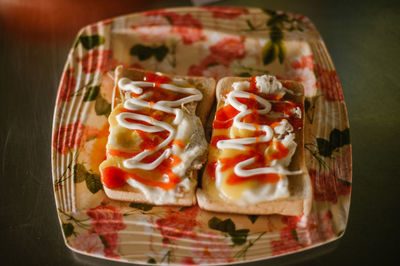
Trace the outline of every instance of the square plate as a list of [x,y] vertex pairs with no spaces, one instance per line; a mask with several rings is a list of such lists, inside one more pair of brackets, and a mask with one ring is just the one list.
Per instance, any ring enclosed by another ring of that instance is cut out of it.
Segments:
[[[52,159],[54,190],[59,217],[66,245],[74,251],[102,258],[138,263],[212,264],[254,261],[292,253],[330,242],[340,237],[345,230],[349,211],[352,173],[348,118],[341,87],[334,67],[321,37],[308,18],[280,11],[263,10],[256,8],[224,7],[191,7],[165,9],[133,14],[99,22],[85,27],[80,31],[68,57],[60,83],[54,114],[53,128]],[[306,92],[305,145],[307,165],[314,189],[312,210],[309,215],[296,217],[273,215],[266,216],[221,214],[202,211],[196,206],[188,208],[162,207],[109,200],[102,190],[98,166],[104,158],[108,132],[107,116],[110,112],[112,92],[100,86],[106,74],[118,65],[174,74],[220,77],[229,76],[247,76],[268,73],[284,78],[302,82]]]

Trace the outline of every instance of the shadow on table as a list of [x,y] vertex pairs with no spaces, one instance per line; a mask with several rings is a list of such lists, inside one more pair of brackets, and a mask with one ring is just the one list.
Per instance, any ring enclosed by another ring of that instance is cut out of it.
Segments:
[[[270,266],[280,265],[278,266],[287,265],[311,265],[310,261],[318,258],[328,254],[332,252],[339,246],[340,240],[335,240],[335,241],[313,248],[296,253],[282,256],[266,260],[257,261],[250,264],[253,266],[257,266],[266,265]],[[246,263],[241,263],[240,265],[246,265]]]
[[[313,248],[293,254],[280,256],[272,259],[256,261],[253,262],[234,264],[239,266],[242,265],[260,266],[263,265],[273,266],[278,265],[280,266],[285,265],[310,265],[310,261],[330,253],[334,251],[338,246],[340,242],[340,239],[335,241]],[[123,262],[115,262],[77,253],[72,251],[73,258],[79,263],[86,265],[92,265],[94,266],[103,264],[106,265],[122,265]],[[123,263],[127,266],[129,264]],[[135,265],[134,263],[130,265]]]

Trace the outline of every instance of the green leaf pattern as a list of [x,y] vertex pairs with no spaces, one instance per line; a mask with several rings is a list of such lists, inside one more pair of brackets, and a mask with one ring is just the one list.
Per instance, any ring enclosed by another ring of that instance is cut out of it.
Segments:
[[89,172],[83,164],[77,163],[74,167],[74,181],[75,183],[79,183],[85,181],[86,185],[90,192],[94,194],[96,193],[103,188],[102,185],[99,175],[94,173]]
[[63,231],[66,238],[67,238],[73,235],[77,235],[76,234],[74,230],[74,227],[72,223],[63,223],[62,226]]
[[101,177],[97,174],[88,174],[85,179],[86,185],[90,192],[94,194],[96,193],[103,188],[100,178]]
[[227,233],[231,238],[232,243],[235,245],[242,245],[246,243],[248,234],[250,230],[248,229],[244,229],[236,230],[236,227],[234,223],[230,218],[223,220],[220,219],[214,216],[209,220],[208,224],[209,228],[222,232]]
[[350,144],[350,139],[349,128],[347,128],[342,131],[339,131],[341,130],[334,128],[330,133],[329,140],[323,139],[325,138],[316,138],[318,150],[319,154],[325,157],[330,157],[332,154],[332,152],[341,147],[347,144]]
[[133,202],[128,205],[132,208],[138,209],[144,211],[150,211],[154,206],[149,204],[141,203],[135,203]]
[[100,86],[92,86],[91,88],[90,86],[84,96],[83,101],[92,101],[96,99],[98,95],[100,90]]
[[156,46],[156,47],[147,46],[140,44],[135,44],[130,50],[130,54],[133,56],[137,56],[140,61],[146,60],[154,56],[158,62],[162,62],[169,52],[169,48],[165,45]]
[[100,115],[104,115],[104,116],[108,117],[111,112],[111,104],[99,94],[98,95],[95,102],[95,110],[96,114],[100,116]]
[[[264,65],[272,64],[271,63],[278,59],[280,64],[282,64],[286,57],[286,47],[283,41],[284,37],[284,31],[303,31],[303,24],[301,20],[295,17],[291,18],[285,13],[279,13],[275,11],[266,9],[263,11],[270,16],[266,23],[266,27],[269,31],[269,36],[270,40],[265,44],[262,50],[262,57]],[[258,30],[250,21],[247,21],[247,25],[249,26],[250,30]]]
[[96,47],[104,44],[105,40],[106,39],[102,36],[97,34],[93,35],[81,35],[76,42],[75,47],[80,44],[87,50],[90,50]]
[[74,182],[77,183],[84,182],[82,181],[86,180],[86,177],[89,173],[86,169],[84,165],[79,163],[76,163],[74,167]]

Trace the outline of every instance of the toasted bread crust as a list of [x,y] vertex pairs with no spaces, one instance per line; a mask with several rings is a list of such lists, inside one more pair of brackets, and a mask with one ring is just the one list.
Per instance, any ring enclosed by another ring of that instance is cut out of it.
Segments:
[[[227,202],[219,197],[214,195],[205,189],[211,181],[210,177],[205,170],[202,177],[202,185],[203,189],[198,189],[196,194],[198,203],[201,208],[209,211],[229,213],[250,214],[258,214],[262,215],[267,214],[300,215],[309,213],[311,209],[312,199],[312,187],[308,171],[305,165],[304,152],[304,127],[300,130],[296,130],[296,140],[297,146],[296,151],[289,166],[289,170],[302,170],[303,174],[299,175],[288,176],[290,196],[289,198],[264,202],[257,204],[243,206],[237,205],[231,202]],[[239,81],[248,81],[249,78],[227,77],[218,81],[217,88],[217,110],[223,104],[222,97],[227,92],[232,90],[232,83]],[[304,102],[304,89],[300,83],[289,81],[291,85],[288,89],[292,90],[295,94],[286,94],[284,99],[302,103]],[[304,107],[302,115],[304,121]]]
[[[104,190],[106,194],[110,199],[124,201],[130,201],[140,203],[151,204],[156,205],[155,201],[148,200],[143,193],[131,191],[130,190],[131,187],[129,185],[125,185],[127,186],[117,190],[118,189],[110,189],[104,186]],[[195,204],[196,204],[196,198],[194,193],[189,193],[191,194],[185,195],[181,198],[177,198],[176,202],[164,204],[161,205],[176,206],[191,206]]]

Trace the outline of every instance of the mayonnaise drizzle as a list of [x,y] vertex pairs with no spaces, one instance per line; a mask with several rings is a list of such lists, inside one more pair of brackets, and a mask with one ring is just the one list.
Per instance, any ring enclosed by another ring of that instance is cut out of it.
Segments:
[[[121,90],[127,92],[132,92],[136,94],[142,94],[138,98],[128,98],[124,104],[124,108],[133,111],[141,110],[147,108],[148,108],[176,115],[172,123],[177,126],[182,121],[183,113],[180,108],[175,108],[187,103],[195,101],[200,101],[203,97],[201,92],[195,88],[175,86],[175,84],[180,85],[185,85],[181,79],[175,79],[172,81],[174,84],[159,84],[159,87],[171,91],[183,93],[192,95],[173,101],[169,101],[161,100],[154,103],[145,100],[150,94],[147,93],[143,94],[143,89],[140,87],[155,87],[157,83],[142,81],[133,81],[127,78],[122,78],[118,81],[118,85]],[[127,112],[122,112],[116,116],[116,119],[120,125],[126,128],[134,130],[140,130],[146,132],[152,133],[164,131],[168,131],[168,137],[152,150],[145,150],[130,158],[123,161],[123,167],[130,169],[134,169],[153,170],[163,162],[167,158],[171,155],[172,149],[167,147],[157,159],[150,163],[144,163],[140,161],[157,151],[164,148],[169,145],[171,141],[175,138],[176,132],[175,128],[166,122],[160,121],[146,115]],[[131,119],[147,122],[151,126],[129,121],[126,119]]]
[[[248,109],[247,105],[239,102],[236,98],[253,98],[261,105],[261,109],[257,109],[256,113],[266,115],[271,109],[271,105],[269,101],[259,96],[249,92],[241,91],[249,88],[249,82],[236,82],[231,86],[235,89],[229,93],[226,98],[227,104],[231,105],[240,112],[234,117],[233,126],[240,129],[244,129],[252,131],[260,130],[265,133],[259,137],[237,138],[217,141],[217,149],[232,149],[244,151],[246,150],[246,145],[258,143],[264,143],[270,141],[274,136],[274,131],[269,125],[260,125],[257,127],[253,124],[240,121],[246,116],[252,113],[254,110]],[[274,173],[285,175],[294,175],[299,174],[303,171],[288,171],[281,164],[271,163],[271,167],[263,167],[251,169],[243,169],[247,166],[255,162],[255,156],[246,160],[239,162],[234,168],[234,173],[239,176],[245,178],[256,175]],[[270,85],[275,90],[282,90],[282,86],[280,82],[275,79],[268,78],[262,79],[266,81],[262,86]],[[270,89],[262,87],[259,91],[267,91]]]

